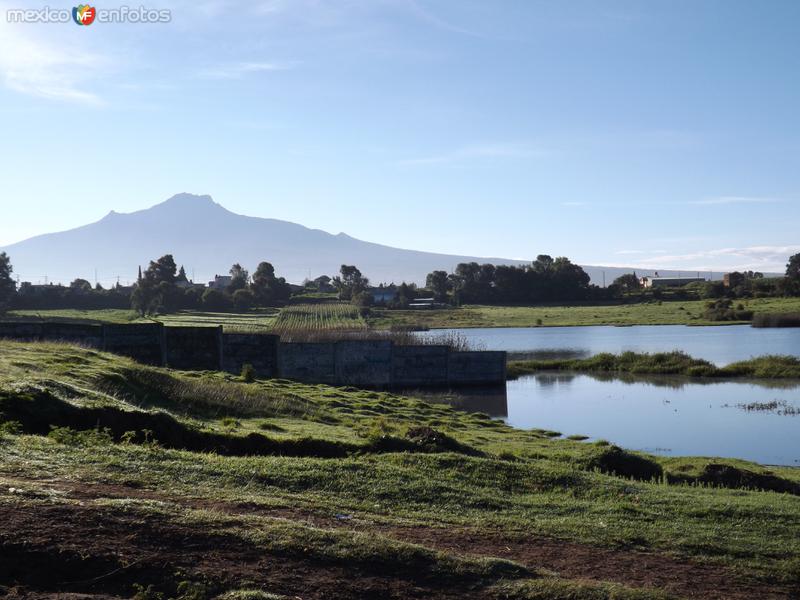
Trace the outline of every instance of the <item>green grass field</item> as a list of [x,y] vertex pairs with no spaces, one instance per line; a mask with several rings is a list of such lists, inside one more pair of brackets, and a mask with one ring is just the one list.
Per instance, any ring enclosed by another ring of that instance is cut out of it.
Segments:
[[[169,324],[185,324],[189,325],[222,324],[227,330],[256,330],[263,331],[273,328],[285,331],[307,328],[311,330],[343,330],[406,328],[530,327],[538,326],[624,325],[722,325],[736,323],[707,321],[702,316],[706,306],[706,301],[665,301],[640,304],[549,306],[495,306],[469,305],[457,308],[426,310],[392,310],[374,308],[366,320],[360,317],[356,308],[346,303],[332,302],[293,304],[280,309],[266,309],[245,313],[211,313],[196,311],[185,311],[155,318]],[[102,322],[134,322],[141,320],[135,312],[123,310],[18,310],[9,312],[11,317],[75,319]],[[763,298],[741,301],[746,309],[759,313],[800,312],[800,298]]]
[[[639,304],[548,306],[493,306],[471,305],[450,309],[412,310],[396,310],[374,309],[368,323],[377,328],[402,327],[446,328],[505,327],[605,325],[724,325],[732,322],[714,322],[705,320],[702,315],[706,307],[706,301],[665,301]],[[742,301],[746,309],[756,313],[793,312],[800,310],[800,298],[763,298]]]
[[[210,598],[226,592],[237,598],[302,597],[307,598],[503,598],[608,599],[797,597],[800,587],[800,473],[797,469],[764,467],[736,460],[659,457],[623,451],[605,442],[591,443],[562,438],[555,432],[515,430],[489,417],[386,392],[268,380],[245,384],[236,376],[217,373],[187,373],[140,365],[120,356],[59,344],[0,342],[0,573],[10,568],[18,592],[92,594],[144,598]],[[723,469],[740,477],[730,490],[711,486],[709,477]],[[782,489],[790,494],[753,488]]]

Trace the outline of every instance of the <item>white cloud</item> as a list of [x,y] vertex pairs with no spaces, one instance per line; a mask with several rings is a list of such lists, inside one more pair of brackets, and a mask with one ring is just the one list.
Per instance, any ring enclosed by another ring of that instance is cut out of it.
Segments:
[[516,159],[537,158],[546,157],[549,153],[543,149],[530,144],[502,142],[498,143],[492,143],[470,144],[442,154],[399,160],[396,164],[409,166],[418,165],[453,164],[476,159],[495,158],[509,158]]
[[267,62],[238,62],[234,63],[222,64],[202,69],[198,74],[201,78],[216,79],[239,79],[248,75],[258,73],[287,70],[292,68],[293,64],[289,63]]
[[[636,265],[625,265],[646,269],[661,269],[675,268],[704,271],[713,270],[719,271],[742,270],[750,270],[766,272],[783,272],[789,256],[800,252],[800,245],[764,245],[737,248],[733,247],[691,252],[682,254],[666,254],[638,260]],[[627,252],[623,251],[616,254],[622,254]]]
[[104,102],[97,94],[89,89],[89,81],[106,72],[111,60],[89,52],[72,40],[59,39],[52,35],[45,37],[36,35],[43,31],[52,32],[57,25],[37,25],[7,22],[4,5],[0,7],[0,77],[5,86],[17,92],[43,98],[100,106]]
[[689,202],[689,204],[700,205],[718,205],[741,204],[768,204],[785,202],[785,200],[777,198],[761,197],[735,196],[719,196],[721,197],[708,198]]

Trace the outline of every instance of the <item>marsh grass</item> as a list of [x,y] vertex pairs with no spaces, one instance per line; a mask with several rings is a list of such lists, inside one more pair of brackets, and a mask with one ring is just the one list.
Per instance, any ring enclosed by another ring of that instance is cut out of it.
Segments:
[[545,371],[562,371],[619,374],[676,375],[705,378],[731,378],[744,377],[769,379],[788,378],[800,378],[800,359],[791,356],[769,355],[733,363],[720,368],[707,360],[694,358],[680,351],[659,353],[645,353],[625,352],[620,354],[600,353],[589,358],[540,360],[509,361],[507,371],[509,380],[527,374]]
[[765,313],[754,315],[751,326],[761,328],[784,327],[800,327],[800,312],[794,313]]

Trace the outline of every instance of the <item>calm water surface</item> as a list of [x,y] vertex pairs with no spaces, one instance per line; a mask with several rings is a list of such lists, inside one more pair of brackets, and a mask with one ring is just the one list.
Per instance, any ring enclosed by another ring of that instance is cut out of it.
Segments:
[[[513,426],[524,429],[539,428],[559,431],[565,435],[583,434],[595,439],[604,438],[624,447],[658,454],[735,457],[767,464],[800,465],[800,415],[781,414],[790,406],[800,411],[800,382],[783,382],[779,388],[752,382],[701,382],[684,378],[630,379],[604,379],[585,374],[543,373],[508,382],[506,414],[495,414]],[[776,400],[779,407],[770,411],[748,411],[742,406],[753,403],[769,403]]]
[[[786,414],[786,408],[800,410],[800,381],[716,381],[671,377],[604,377],[587,374],[541,373],[509,382],[505,390],[477,391],[466,396],[462,390],[454,403],[467,410],[482,411],[522,429],[538,428],[559,431],[565,435],[582,434],[594,439],[604,438],[623,447],[666,455],[735,457],[767,464],[800,465],[800,415]],[[682,327],[678,326],[592,327],[457,329],[445,331],[458,333],[478,347],[543,356],[589,356],[597,353],[631,351],[650,352],[679,350],[721,365],[765,354],[800,355],[800,329],[758,329],[745,326]],[[744,404],[777,402],[774,410],[745,410]],[[438,335],[438,331],[420,335]]]
[[679,349],[696,358],[703,358],[721,366],[733,362],[765,354],[782,354],[800,356],[800,328],[753,328],[748,325],[734,326],[702,326],[692,327],[680,326],[643,326],[623,327],[601,326],[517,328],[486,328],[437,330],[420,334],[426,336],[435,336],[447,332],[460,334],[476,347],[488,350],[505,350],[511,352],[533,352],[587,356],[603,352],[619,353],[625,351],[652,352],[670,351]]

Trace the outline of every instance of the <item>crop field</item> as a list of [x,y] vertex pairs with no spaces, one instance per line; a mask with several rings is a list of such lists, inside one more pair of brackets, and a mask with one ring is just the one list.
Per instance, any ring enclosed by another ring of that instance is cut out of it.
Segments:
[[165,315],[160,315],[157,319],[166,325],[175,326],[189,326],[222,325],[225,332],[265,332],[272,329],[278,316],[278,309],[258,309],[260,310],[247,313],[229,313],[186,311]]
[[294,334],[300,333],[329,332],[354,332],[367,330],[367,322],[360,316],[358,308],[349,303],[339,302],[299,304],[284,307],[279,313],[273,327],[273,331],[288,339]]

